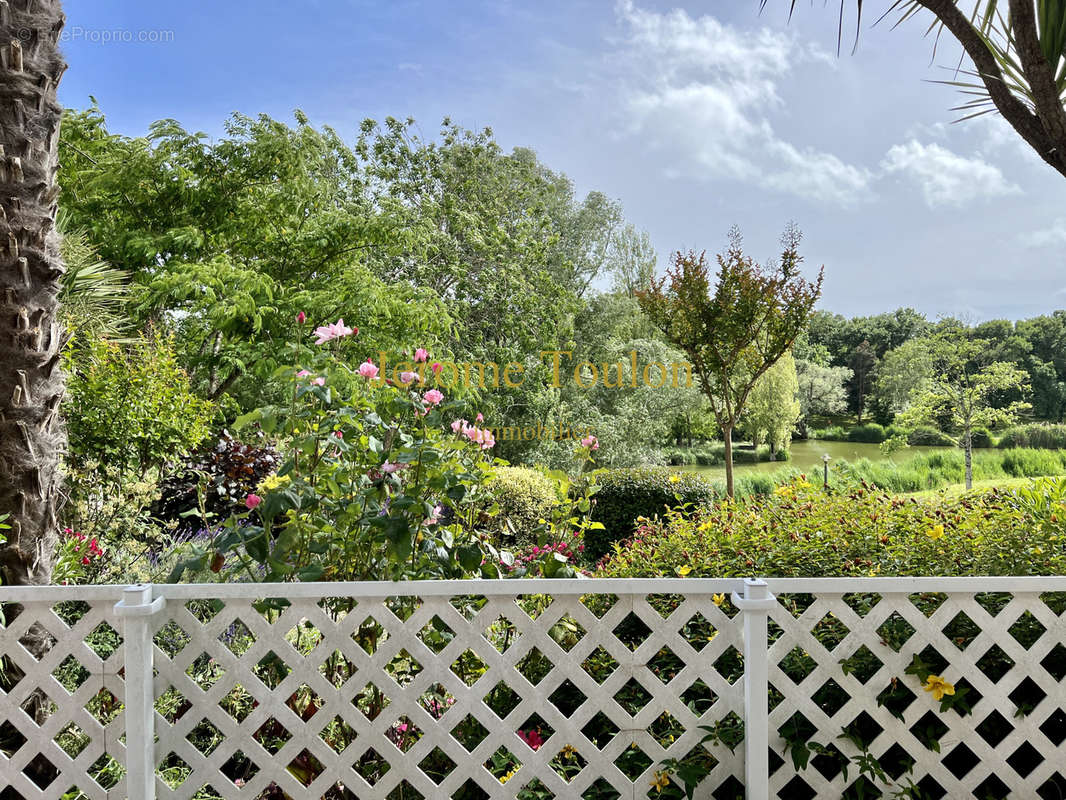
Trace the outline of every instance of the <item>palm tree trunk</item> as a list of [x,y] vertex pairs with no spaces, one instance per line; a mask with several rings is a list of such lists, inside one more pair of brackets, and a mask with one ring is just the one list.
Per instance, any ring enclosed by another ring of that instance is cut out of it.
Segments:
[[59,414],[65,379],[59,356],[67,338],[57,318],[59,283],[64,272],[55,225],[58,191],[56,179],[58,141],[62,110],[57,100],[56,88],[66,67],[57,47],[64,20],[60,0],[0,0],[0,56],[4,62],[0,78],[0,516],[8,514],[8,541],[0,550],[0,575],[5,583],[26,585],[49,582],[58,527],[57,516],[61,495],[60,459],[67,442]]

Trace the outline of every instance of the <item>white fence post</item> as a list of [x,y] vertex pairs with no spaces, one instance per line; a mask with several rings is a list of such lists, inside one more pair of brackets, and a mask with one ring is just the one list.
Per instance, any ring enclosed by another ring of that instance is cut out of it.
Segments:
[[747,800],[769,800],[769,763],[768,759],[769,737],[768,704],[768,613],[777,603],[765,582],[759,579],[745,579],[743,597],[733,592],[731,601],[744,614],[745,737],[745,792]]
[[123,598],[115,607],[115,613],[123,619],[123,634],[125,653],[125,706],[127,793],[128,800],[155,800],[154,717],[153,674],[154,670],[153,645],[150,617],[165,606],[165,597],[152,598],[153,590],[151,583],[126,587]]

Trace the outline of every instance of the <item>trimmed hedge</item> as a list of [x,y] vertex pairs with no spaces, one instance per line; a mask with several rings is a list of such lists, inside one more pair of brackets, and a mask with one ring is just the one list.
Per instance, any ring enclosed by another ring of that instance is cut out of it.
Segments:
[[[536,528],[539,520],[549,518],[556,499],[555,487],[550,479],[537,470],[524,467],[498,467],[494,477],[487,483],[487,487],[500,508],[496,528],[502,542],[506,544],[535,544],[530,532]],[[511,527],[506,526],[508,520]]]
[[894,495],[860,486],[843,491],[822,492],[821,487],[802,480],[779,488],[771,496],[747,498],[732,504],[719,503],[688,513],[673,513],[640,529],[630,540],[615,547],[598,572],[597,577],[658,577],[684,574],[690,577],[932,575],[1061,575],[1066,568],[1066,479],[1052,478],[1006,492],[987,489],[959,497],[904,501]]
[[682,472],[659,467],[608,470],[599,474],[597,480],[600,487],[595,496],[592,519],[603,524],[604,529],[587,531],[585,535],[586,558],[595,561],[610,551],[613,544],[628,537],[636,527],[635,521],[640,517],[651,518],[662,516],[667,508],[685,504],[705,505],[714,501],[719,494],[714,484],[694,473]]

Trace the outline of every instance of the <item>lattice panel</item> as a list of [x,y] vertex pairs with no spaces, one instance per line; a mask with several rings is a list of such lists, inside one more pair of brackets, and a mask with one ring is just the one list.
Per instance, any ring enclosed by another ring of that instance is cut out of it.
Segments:
[[[865,784],[866,796],[886,796],[913,783],[925,798],[1063,798],[1066,794],[1066,620],[1063,616],[1066,594],[953,592],[949,593],[829,593],[781,595],[770,621],[771,747],[771,796],[789,800],[859,796],[859,783]],[[854,762],[845,774],[831,754],[814,757],[806,768],[796,771],[783,734],[835,747],[850,757],[862,752],[857,743],[839,738],[846,729],[878,759],[887,772],[884,781],[860,776]],[[959,690],[964,688],[973,713],[944,712],[916,676],[904,674],[915,654]]]
[[[112,609],[122,590],[81,590],[78,601],[76,592],[45,588],[33,591],[38,600],[0,603],[0,795],[7,800],[54,800],[61,797],[102,799],[124,795],[123,650],[120,624]],[[20,598],[28,596],[25,590],[15,590]]]
[[213,795],[226,798],[514,798],[525,788],[562,798],[656,797],[650,784],[664,759],[700,758],[712,768],[699,789],[704,796],[736,797],[743,774],[743,747],[701,746],[702,725],[718,725],[742,735],[743,697],[740,615],[710,595],[413,596],[293,599],[284,609],[250,599],[170,601],[155,618],[157,770],[160,797],[182,799]]

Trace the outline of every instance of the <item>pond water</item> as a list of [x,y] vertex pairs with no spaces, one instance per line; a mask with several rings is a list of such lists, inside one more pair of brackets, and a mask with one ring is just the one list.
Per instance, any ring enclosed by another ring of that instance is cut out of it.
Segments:
[[[806,472],[821,471],[823,463],[822,456],[827,453],[833,461],[842,460],[853,461],[862,458],[877,460],[889,459],[896,462],[905,461],[921,453],[955,450],[948,447],[910,447],[897,451],[890,456],[883,455],[878,444],[815,440],[795,440],[791,446],[791,459],[786,462],[762,462],[755,464],[735,464],[735,474],[742,474],[748,472],[769,472],[785,467],[795,467]],[[724,476],[724,466],[712,466],[689,465],[675,468],[680,470],[705,474],[720,477]]]

